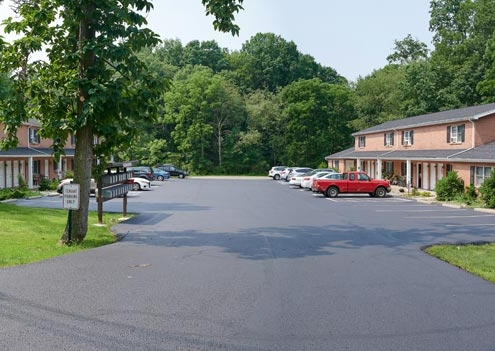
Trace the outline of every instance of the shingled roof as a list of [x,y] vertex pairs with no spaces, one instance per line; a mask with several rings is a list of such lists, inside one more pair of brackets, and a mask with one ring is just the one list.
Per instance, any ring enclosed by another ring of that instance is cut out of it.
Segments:
[[353,147],[325,157],[326,160],[331,159],[375,159],[379,158],[383,159],[394,160],[408,159],[412,160],[447,161],[459,161],[464,162],[468,161],[477,162],[486,162],[490,163],[495,162],[495,141],[490,143],[473,148],[458,150],[404,150],[382,151],[356,151]]
[[352,134],[354,136],[363,135],[373,133],[407,129],[422,126],[441,124],[454,122],[458,122],[478,119],[495,113],[495,103],[487,104],[452,110],[444,111],[401,119],[386,122],[357,132]]

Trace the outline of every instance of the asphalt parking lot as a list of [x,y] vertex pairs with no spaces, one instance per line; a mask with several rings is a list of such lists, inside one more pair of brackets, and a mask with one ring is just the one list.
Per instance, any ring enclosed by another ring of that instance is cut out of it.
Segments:
[[130,197],[129,206],[140,214],[113,227],[125,239],[115,244],[30,265],[0,270],[0,349],[13,350],[187,350],[269,351],[274,350],[377,350],[494,351],[495,340],[495,285],[425,254],[420,248],[437,243],[453,243],[494,240],[495,215],[466,209],[454,208],[391,196],[381,199],[364,196],[339,196],[333,200],[290,188],[269,179],[191,178],[161,184]]

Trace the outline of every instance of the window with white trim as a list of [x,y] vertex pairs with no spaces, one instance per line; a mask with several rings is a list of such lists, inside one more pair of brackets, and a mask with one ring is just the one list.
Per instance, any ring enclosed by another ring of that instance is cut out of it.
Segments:
[[384,134],[384,146],[393,146],[394,144],[394,134],[393,132],[389,132]]
[[364,148],[366,145],[366,137],[364,136],[359,136],[358,141],[358,145],[360,148]]
[[414,141],[413,136],[413,130],[409,130],[407,131],[403,131],[402,134],[402,145],[407,146],[413,145]]
[[447,143],[455,144],[457,143],[461,143],[465,141],[465,126],[463,123],[462,125],[448,126],[447,129]]
[[34,128],[29,128],[29,141],[30,143],[39,144],[40,142],[40,137],[38,133],[38,130]]
[[471,182],[475,181],[474,182],[475,187],[479,187],[483,184],[484,180],[490,177],[494,168],[487,166],[471,166]]

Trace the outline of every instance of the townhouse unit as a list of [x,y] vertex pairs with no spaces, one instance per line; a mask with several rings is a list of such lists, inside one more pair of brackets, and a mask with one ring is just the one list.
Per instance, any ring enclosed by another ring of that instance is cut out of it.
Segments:
[[[31,119],[19,128],[17,132],[18,142],[18,147],[6,151],[0,150],[0,189],[5,188],[11,188],[19,185],[19,176],[22,176],[30,188],[36,188],[41,180],[44,179],[64,178],[66,172],[73,169],[74,146],[74,140],[68,140],[65,146],[65,155],[56,160],[53,155],[52,142],[50,139],[42,139],[38,132],[40,125],[39,121]],[[5,136],[1,123],[0,125],[0,139]]]
[[478,188],[490,174],[495,166],[495,103],[394,120],[354,133],[355,143],[354,147],[325,157],[329,166],[344,171],[355,169],[365,171],[373,177],[380,179],[386,178],[391,180],[393,184],[415,187],[419,189],[434,190],[438,180],[444,178],[449,171],[456,171],[459,177],[462,178],[466,187],[473,183]]

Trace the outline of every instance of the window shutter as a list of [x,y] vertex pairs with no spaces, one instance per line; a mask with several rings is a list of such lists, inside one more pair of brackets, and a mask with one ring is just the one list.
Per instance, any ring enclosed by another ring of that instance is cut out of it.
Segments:
[[451,130],[451,126],[447,126],[447,143],[450,143]]
[[404,145],[405,131],[402,131],[402,140],[401,141],[402,145]]
[[412,146],[414,144],[414,140],[413,135],[414,137],[414,132],[412,129],[410,132],[410,142]]
[[474,185],[475,183],[475,166],[470,166],[470,185]]
[[458,127],[458,131],[461,143],[462,142],[466,141],[465,140],[465,124],[462,125]]
[[394,145],[394,135],[393,131],[390,135],[390,139],[391,145]]
[[386,141],[387,137],[387,133],[384,133],[384,146],[388,145],[387,144]]

